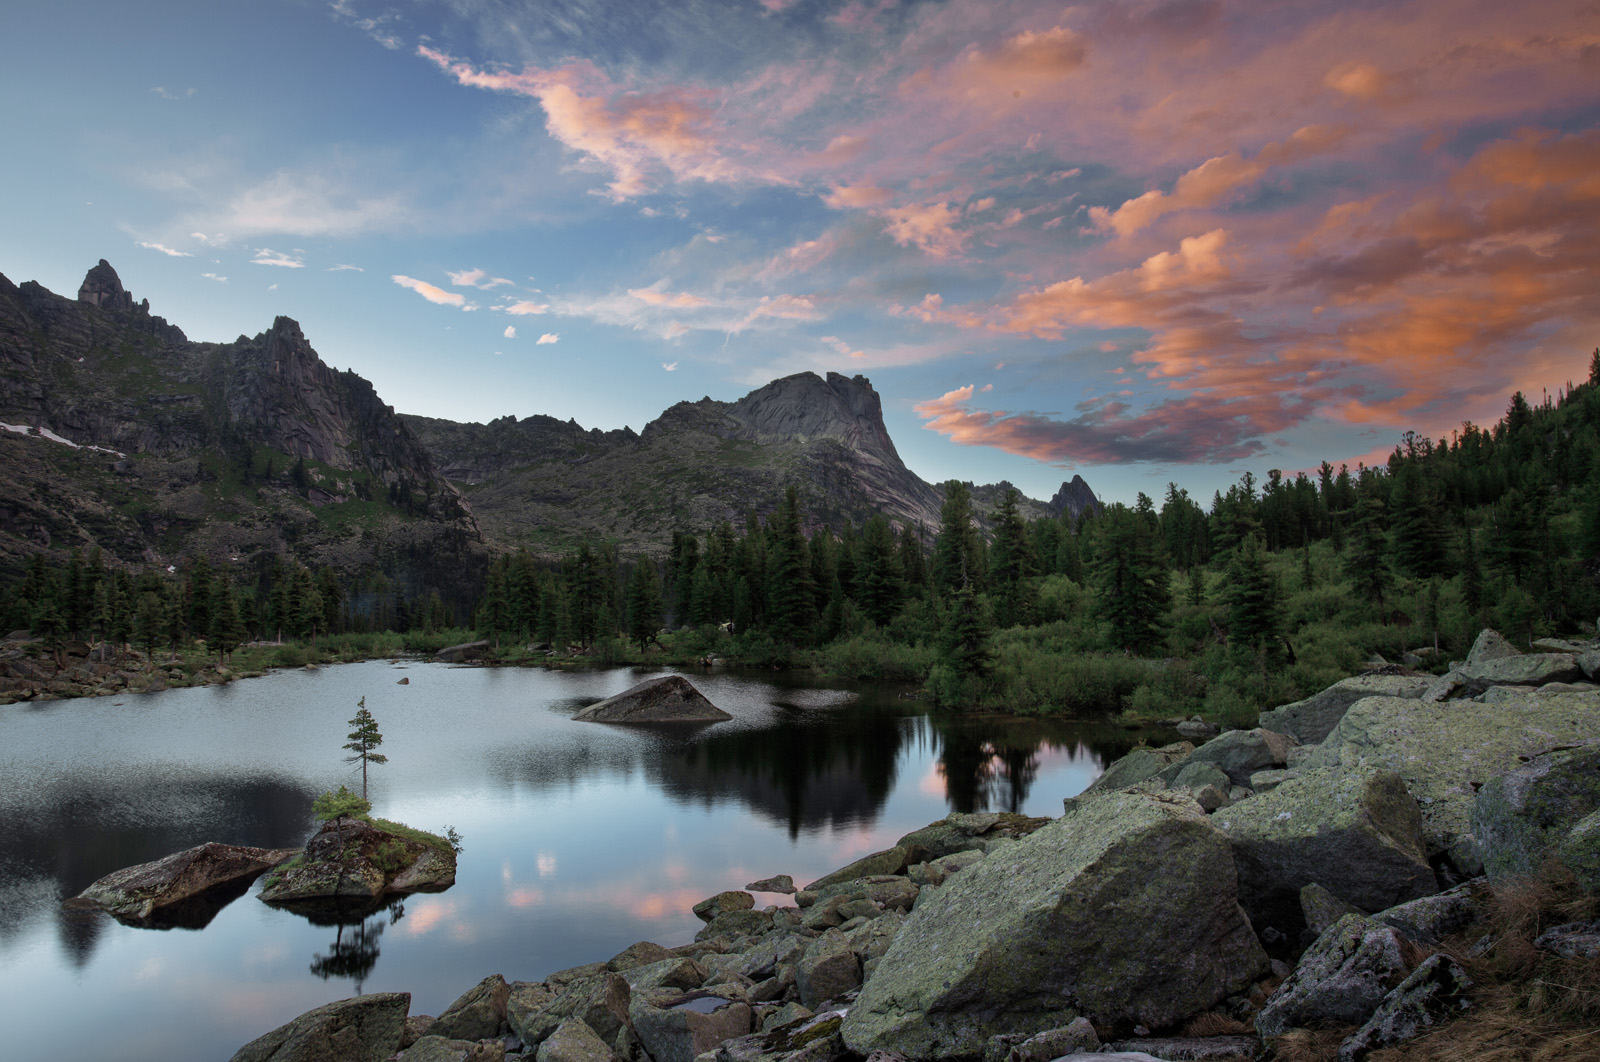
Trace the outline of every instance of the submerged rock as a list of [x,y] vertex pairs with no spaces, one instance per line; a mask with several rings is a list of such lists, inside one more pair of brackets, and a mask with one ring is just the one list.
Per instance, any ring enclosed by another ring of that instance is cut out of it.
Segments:
[[876,967],[842,1026],[845,1042],[862,1056],[881,1049],[918,1059],[979,1055],[992,1035],[1039,1032],[1066,1025],[1081,1014],[1096,1022],[1169,1025],[1200,1012],[1249,985],[1269,965],[1237,900],[1235,873],[1227,841],[1193,802],[1159,796],[1113,793],[1082,798],[1068,815],[982,860],[923,897]]
[[138,925],[162,924],[162,915],[207,893],[241,883],[246,885],[263,872],[295,855],[297,849],[264,849],[209,842],[158,860],[119,870],[100,878],[68,902],[68,906],[106,910],[120,921]]
[[626,724],[716,722],[734,718],[707,700],[687,679],[676,674],[646,680],[621,693],[586,707],[574,716],[574,720]]

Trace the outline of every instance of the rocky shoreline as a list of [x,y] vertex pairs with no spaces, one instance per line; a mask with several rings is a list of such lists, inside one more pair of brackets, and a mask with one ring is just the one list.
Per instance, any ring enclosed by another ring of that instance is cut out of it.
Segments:
[[[410,1014],[408,993],[368,995],[319,1007],[241,1047],[234,1062],[365,1059],[579,1062],[977,1062],[1043,1062],[1055,1058],[1252,1059],[1303,1027],[1344,1026],[1336,1056],[1350,1062],[1448,1023],[1470,1006],[1471,979],[1440,942],[1485,915],[1494,890],[1554,864],[1590,898],[1600,891],[1600,691],[1600,642],[1564,642],[1522,654],[1489,631],[1445,677],[1407,673],[1357,676],[1303,701],[1262,714],[1259,728],[1130,752],[1052,820],[997,814],[952,815],[799,890],[782,874],[707,898],[694,911],[706,924],[693,943],[671,948],[641,941],[612,958],[522,982],[488,976],[435,1018]],[[1536,945],[1577,962],[1600,963],[1600,921],[1552,927]],[[794,902],[757,908],[754,893],[792,895]]]

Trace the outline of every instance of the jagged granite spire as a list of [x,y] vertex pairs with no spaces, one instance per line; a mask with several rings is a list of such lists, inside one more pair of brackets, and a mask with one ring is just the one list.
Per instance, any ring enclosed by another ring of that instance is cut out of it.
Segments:
[[1081,475],[1075,475],[1070,482],[1064,482],[1061,487],[1048,503],[1049,510],[1058,516],[1064,511],[1069,512],[1075,519],[1087,510],[1100,510],[1103,506]]
[[78,301],[109,310],[131,310],[134,306],[131,294],[125,290],[116,271],[104,258],[88,271],[78,291]]

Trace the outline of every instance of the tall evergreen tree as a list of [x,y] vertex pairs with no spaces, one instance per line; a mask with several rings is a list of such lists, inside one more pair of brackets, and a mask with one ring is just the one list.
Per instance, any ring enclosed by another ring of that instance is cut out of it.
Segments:
[[970,490],[965,483],[951,479],[945,485],[945,497],[941,510],[941,527],[934,547],[933,570],[936,587],[943,593],[952,593],[965,585],[980,589],[983,572],[981,565],[981,541],[973,521]]
[[856,598],[863,612],[878,626],[887,626],[899,609],[903,588],[903,576],[893,532],[886,518],[880,514],[874,514],[865,524],[861,538],[857,571],[858,584]]
[[366,707],[363,696],[358,703],[358,712],[348,723],[354,728],[348,735],[349,741],[342,747],[354,753],[345,760],[351,763],[360,763],[362,772],[362,800],[368,800],[368,765],[380,765],[387,762],[387,757],[374,751],[384,740],[374,718]]
[[1225,596],[1229,611],[1229,642],[1232,647],[1249,649],[1269,658],[1277,655],[1280,626],[1279,604],[1276,591],[1266,567],[1264,546],[1258,534],[1252,533],[1237,547],[1229,564]]
[[786,490],[784,501],[775,515],[775,547],[768,587],[768,598],[770,613],[768,625],[777,638],[792,645],[806,643],[817,620],[814,586],[807,543],[802,527],[797,488],[791,484]]
[[[649,641],[654,641],[663,621],[663,597],[661,584],[654,560],[641,554],[636,560],[627,588],[627,629],[629,637],[637,642],[641,653]],[[688,578],[692,582],[692,573]]]
[[1170,576],[1159,557],[1153,529],[1135,511],[1115,502],[1097,520],[1094,566],[1094,578],[1104,614],[1110,625],[1110,640],[1115,647],[1136,653],[1156,648],[1164,635],[1164,618],[1171,601]]

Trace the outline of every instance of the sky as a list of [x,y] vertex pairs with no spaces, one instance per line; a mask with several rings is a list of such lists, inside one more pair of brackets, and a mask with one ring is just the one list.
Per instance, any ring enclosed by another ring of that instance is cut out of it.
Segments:
[[1243,474],[1382,460],[1406,429],[1440,439],[1465,422],[1493,423],[1519,388],[1535,400],[1585,376],[1600,330],[1600,7],[1590,0],[1242,3],[1219,0],[1055,4],[1016,0],[306,0],[10,4],[1,41],[0,273],[71,295],[98,258],[110,260],[128,289],[195,339],[225,341],[294,317],[326,362],[364,375],[398,411],[462,420],[546,414],[604,429],[642,426],[678,400],[734,399],[774,378],[806,370],[868,376],[905,462],[927,480],[1010,481],[1040,499],[1078,473],[1107,501],[1162,494],[1172,480],[1204,502]]

